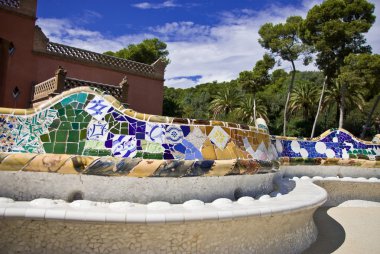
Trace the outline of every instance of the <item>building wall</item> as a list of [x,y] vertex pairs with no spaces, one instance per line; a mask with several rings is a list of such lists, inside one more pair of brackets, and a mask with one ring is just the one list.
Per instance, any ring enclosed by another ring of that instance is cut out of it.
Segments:
[[163,80],[150,79],[145,77],[124,73],[109,69],[88,65],[78,62],[63,59],[46,55],[38,54],[34,54],[35,62],[37,67],[36,78],[37,84],[52,77],[59,66],[62,66],[67,72],[67,76],[70,77],[102,83],[116,85],[120,83],[124,76],[127,76],[129,85],[128,96],[128,101],[127,101],[131,108],[139,112],[160,115],[162,114],[163,96]]
[[[13,54],[8,57],[7,66],[7,72],[3,80],[6,81],[2,84],[0,96],[0,106],[5,107],[18,107],[25,108],[29,106],[31,95],[31,86],[35,79],[36,67],[32,53],[34,32],[34,26],[35,18],[29,16],[13,13],[0,8],[0,37],[14,44],[15,50]],[[12,91],[17,86],[21,92],[19,97],[16,102],[16,104],[12,96]]]
[[[149,77],[135,75],[105,67],[97,67],[90,63],[77,62],[73,60],[33,52],[33,45],[35,33],[35,12],[36,0],[26,0],[20,2],[25,2],[32,6],[32,11],[34,3],[34,10],[28,14],[21,14],[7,9],[0,6],[0,38],[13,43],[16,49],[13,54],[6,59],[2,56],[0,65],[2,70],[6,70],[6,75],[2,74],[0,81],[0,107],[6,107],[29,108],[31,100],[32,86],[47,79],[52,78],[59,65],[68,71],[67,76],[74,78],[113,85],[119,84],[125,75],[128,77],[129,89],[128,102],[132,109],[140,112],[154,114],[162,114],[163,96],[163,80],[154,79]],[[17,86],[20,90],[20,95],[15,103],[12,95],[12,90]]]

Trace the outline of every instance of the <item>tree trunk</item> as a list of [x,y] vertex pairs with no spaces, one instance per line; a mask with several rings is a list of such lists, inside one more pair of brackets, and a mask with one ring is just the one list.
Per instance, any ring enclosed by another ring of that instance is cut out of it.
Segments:
[[345,95],[346,85],[343,81],[342,83],[342,86],[340,90],[340,101],[339,118],[339,128],[343,128],[344,115],[345,111]]
[[320,111],[322,102],[325,89],[327,78],[327,76],[325,76],[325,77],[322,88],[321,95],[320,97],[317,111],[313,125],[311,134],[311,138],[315,137],[314,136],[314,134]]
[[254,93],[253,102],[253,107],[254,119],[254,123],[256,126],[256,121],[257,117],[256,112],[256,97]]
[[293,68],[292,73],[291,82],[288,88],[288,90],[286,102],[284,112],[284,119],[283,132],[283,136],[286,136],[286,130],[287,120],[287,116],[288,106],[290,98],[290,95],[293,89],[294,81],[295,77],[295,73],[296,71],[294,61],[291,61],[292,67]]
[[369,128],[372,117],[372,116],[380,101],[380,95],[378,95],[376,100],[368,116],[365,126],[364,126],[361,134],[360,137],[362,140],[365,136],[366,132],[366,130]]

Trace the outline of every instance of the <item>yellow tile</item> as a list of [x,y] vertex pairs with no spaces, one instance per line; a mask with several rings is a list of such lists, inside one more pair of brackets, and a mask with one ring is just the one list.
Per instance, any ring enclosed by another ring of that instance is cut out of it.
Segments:
[[37,155],[35,154],[26,153],[22,154],[20,153],[18,154],[9,154],[0,164],[0,171],[18,171],[20,170],[29,163],[31,159],[32,159]]
[[214,164],[212,167],[212,169],[204,176],[224,176],[226,175],[233,169],[236,162],[236,160],[215,160]]
[[80,173],[86,169],[97,157],[85,156],[72,156],[70,159],[66,160],[66,161],[57,171],[57,173],[68,174],[76,174]]
[[162,160],[143,160],[135,167],[134,167],[128,175],[128,177],[145,177],[152,176],[153,174],[160,166],[164,161]]
[[226,148],[222,150],[216,147],[215,146],[215,151],[217,159],[218,160],[227,160],[236,158],[236,157],[233,153],[232,155],[229,149],[227,149],[227,145]]
[[35,157],[31,161],[23,170],[24,171],[45,172],[55,172],[72,156],[63,154],[62,155],[54,154],[42,154]]
[[203,159],[208,160],[215,160],[217,159],[216,154],[214,148],[214,147],[209,139],[207,139],[204,143],[201,150],[203,158]]

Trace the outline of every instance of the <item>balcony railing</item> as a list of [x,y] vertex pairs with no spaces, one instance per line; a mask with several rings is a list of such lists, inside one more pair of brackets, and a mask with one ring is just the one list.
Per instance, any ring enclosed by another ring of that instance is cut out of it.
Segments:
[[128,83],[126,77],[117,85],[112,85],[89,81],[66,77],[67,72],[63,69],[59,68],[56,72],[54,77],[51,78],[38,84],[34,85],[34,89],[31,100],[33,105],[38,105],[42,101],[50,98],[66,90],[77,87],[83,86],[87,86],[97,88],[111,95],[116,98],[121,102],[127,104],[128,88]]

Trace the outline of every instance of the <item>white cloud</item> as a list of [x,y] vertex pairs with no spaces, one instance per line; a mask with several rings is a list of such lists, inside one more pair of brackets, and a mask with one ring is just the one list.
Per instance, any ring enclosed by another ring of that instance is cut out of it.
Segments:
[[[97,31],[90,31],[78,26],[66,19],[39,19],[38,23],[49,38],[53,41],[97,52],[102,52],[110,50],[116,51],[132,43],[138,43],[147,38],[158,37],[167,42],[170,55],[171,63],[167,68],[165,85],[183,88],[206,82],[219,81],[227,81],[236,78],[241,71],[251,69],[257,61],[261,58],[265,51],[258,43],[258,30],[264,23],[269,22],[275,23],[284,22],[288,16],[295,15],[306,16],[307,12],[312,6],[322,1],[306,0],[299,6],[281,6],[273,5],[263,11],[258,11],[247,9],[220,13],[220,22],[213,25],[203,25],[188,21],[173,22],[158,26],[148,28],[146,33],[142,33],[112,37],[106,36]],[[374,53],[380,53],[380,18],[376,22],[366,36],[368,42],[372,47]],[[316,70],[315,65],[303,66],[301,61],[297,61],[297,70]],[[380,0],[376,0],[376,4],[379,8],[375,10],[375,15],[380,16]],[[281,67],[290,72],[290,65],[284,61]],[[191,79],[195,76],[199,76],[199,79]]]
[[146,33],[126,35],[115,37],[107,37],[99,32],[97,31],[93,31],[79,27],[71,21],[67,19],[49,19],[39,18],[37,21],[37,25],[39,25],[50,41],[64,44],[97,52],[102,53],[109,50],[116,51],[132,43],[138,43],[147,38],[152,38],[153,34]]
[[173,0],[169,0],[161,3],[156,4],[156,3],[145,2],[135,3],[137,4],[132,4],[132,8],[133,7],[141,9],[157,9],[168,8],[179,7],[182,5],[176,4],[175,4]]
[[374,15],[376,16],[376,20],[374,24],[372,26],[370,30],[366,35],[367,42],[372,48],[372,52],[375,53],[380,54],[380,35],[379,37],[380,31],[380,0],[368,0],[371,2],[375,4],[375,8]]
[[186,77],[182,77],[180,78],[173,78],[165,80],[165,86],[179,88],[187,88],[192,87],[198,84],[198,81],[191,78]]

